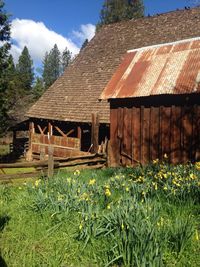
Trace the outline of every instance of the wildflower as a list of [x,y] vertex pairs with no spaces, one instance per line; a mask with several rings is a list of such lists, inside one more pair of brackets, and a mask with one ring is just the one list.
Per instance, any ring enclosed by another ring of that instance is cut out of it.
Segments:
[[163,176],[166,180],[167,178],[167,174],[165,173],[164,172]]
[[63,195],[62,194],[58,194],[58,199],[57,197],[58,201],[62,201],[63,199]]
[[162,188],[165,190],[167,190],[168,189],[166,185]]
[[90,179],[89,184],[89,185],[93,185],[97,182],[96,181],[95,179]]
[[23,189],[21,188],[23,187],[18,187],[19,190]]
[[40,182],[42,181],[40,179],[35,181],[35,186],[38,187]]
[[194,180],[198,177],[194,174],[192,172],[190,175],[190,179],[193,180]]
[[110,211],[111,207],[109,203],[107,206],[107,210],[108,208]]
[[158,188],[158,187],[157,183],[153,182],[152,184],[153,184],[155,190],[159,189]]
[[80,174],[80,170],[76,170],[74,173],[75,176],[79,176]]
[[155,159],[154,161],[153,159],[153,164],[158,164],[159,160],[160,159]]
[[168,159],[168,156],[165,152],[164,157],[166,159]]
[[107,197],[111,196],[111,192],[108,187],[107,189],[106,187],[105,194]]
[[125,192],[129,192],[129,188],[127,186],[125,190],[127,191]]
[[196,162],[195,166],[197,170],[200,170],[200,162]]

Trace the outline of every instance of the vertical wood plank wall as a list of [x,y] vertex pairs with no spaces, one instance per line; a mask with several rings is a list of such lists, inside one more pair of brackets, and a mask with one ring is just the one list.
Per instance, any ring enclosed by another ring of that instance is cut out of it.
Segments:
[[168,106],[146,107],[142,106],[138,107],[111,107],[111,111],[110,138],[110,145],[111,149],[110,156],[110,161],[112,166],[126,165],[132,165],[139,163],[146,164],[154,159],[163,159],[165,153],[167,154],[171,163],[184,163],[190,161],[200,160],[200,105],[188,106]]

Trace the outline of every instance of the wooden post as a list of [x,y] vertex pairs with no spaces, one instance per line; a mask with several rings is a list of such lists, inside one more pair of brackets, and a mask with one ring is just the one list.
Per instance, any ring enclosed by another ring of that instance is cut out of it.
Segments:
[[98,153],[99,139],[99,118],[98,113],[92,113],[92,121],[91,138],[91,144],[93,145],[92,148],[92,152],[94,153]]
[[82,131],[80,126],[78,126],[77,129],[77,136],[80,141],[80,152],[81,150],[81,141],[82,135]]
[[51,124],[52,123],[48,122],[48,128],[49,142],[50,145],[51,141],[51,137],[53,133],[53,129]]
[[54,161],[53,154],[54,150],[53,146],[50,146],[49,144],[48,149],[48,178],[49,178],[53,177],[54,171]]
[[32,161],[33,157],[32,159],[32,143],[33,135],[35,131],[34,126],[34,122],[30,122],[29,125],[29,148],[26,154],[26,160],[28,161]]
[[45,146],[42,146],[41,144],[40,149],[40,161],[46,160],[45,159]]

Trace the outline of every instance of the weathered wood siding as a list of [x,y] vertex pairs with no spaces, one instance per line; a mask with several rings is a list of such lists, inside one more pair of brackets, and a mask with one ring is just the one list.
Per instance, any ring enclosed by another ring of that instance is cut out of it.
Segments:
[[77,155],[80,151],[80,139],[78,138],[74,138],[58,136],[51,136],[34,133],[32,135],[32,152],[35,153],[40,153],[42,148],[44,149],[46,155],[47,153],[48,155],[48,147],[50,143],[54,148],[54,156],[61,157],[66,157],[74,155]]
[[175,105],[170,105],[167,103],[159,105],[159,99],[157,98],[154,103],[153,99],[142,102],[142,100],[138,100],[135,102],[130,100],[116,101],[111,101],[111,108],[110,145],[111,149],[110,154],[110,161],[112,166],[127,165],[133,165],[139,162],[145,164],[155,159],[163,159],[165,153],[168,155],[170,162],[175,163],[184,163],[184,162],[200,160],[200,105],[198,103],[199,96],[197,94],[194,106],[190,100],[186,105],[180,101],[175,101]]

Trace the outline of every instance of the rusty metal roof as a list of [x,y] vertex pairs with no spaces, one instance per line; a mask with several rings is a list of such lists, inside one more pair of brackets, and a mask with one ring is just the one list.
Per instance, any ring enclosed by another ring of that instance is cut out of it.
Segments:
[[176,42],[142,48],[128,51],[125,56],[122,62],[107,85],[99,99],[128,98],[154,95],[169,94],[173,94],[200,93],[200,37],[197,38],[189,39]]

